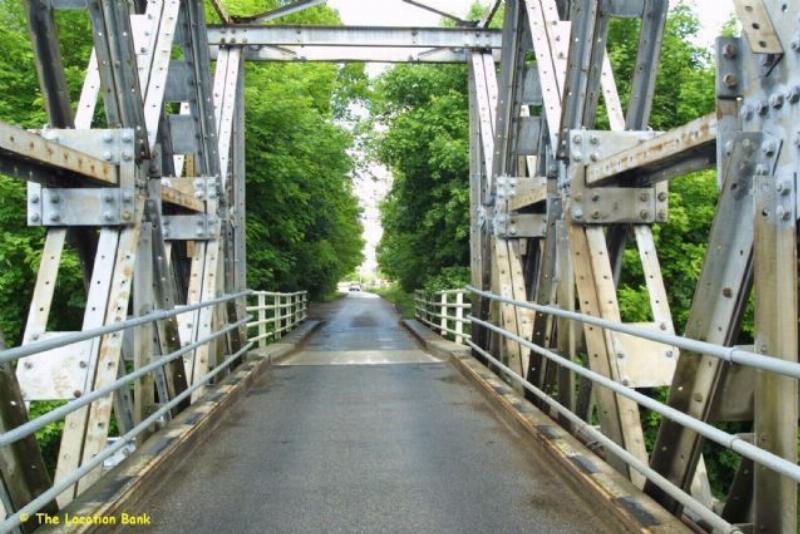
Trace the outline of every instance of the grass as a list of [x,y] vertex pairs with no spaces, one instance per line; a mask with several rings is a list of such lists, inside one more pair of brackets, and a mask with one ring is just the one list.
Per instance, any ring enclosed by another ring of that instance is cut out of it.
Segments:
[[414,295],[403,291],[398,285],[394,284],[387,288],[374,289],[373,291],[388,301],[394,304],[401,312],[404,318],[413,320],[415,313]]

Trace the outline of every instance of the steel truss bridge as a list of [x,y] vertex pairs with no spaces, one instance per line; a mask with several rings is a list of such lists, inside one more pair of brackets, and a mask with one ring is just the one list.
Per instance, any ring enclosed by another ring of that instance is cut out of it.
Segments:
[[[144,492],[168,462],[157,459],[225,420],[225,409],[276,358],[297,347],[288,341],[310,333],[306,316],[306,295],[252,292],[246,284],[244,62],[257,61],[465,63],[469,69],[472,287],[418,298],[418,320],[409,324],[430,354],[448,358],[548,452],[553,463],[629,530],[652,531],[797,532],[798,313],[797,250],[800,51],[799,0],[733,0],[744,33],[717,39],[716,113],[663,133],[648,128],[668,0],[506,0],[502,30],[488,29],[499,1],[475,24],[414,1],[407,2],[456,20],[453,28],[331,27],[264,25],[322,1],[302,0],[253,17],[230,17],[218,1],[212,2],[224,24],[207,26],[201,0],[27,0],[25,4],[36,66],[49,124],[36,132],[0,123],[0,171],[27,182],[27,222],[47,231],[21,346],[0,350],[0,465],[4,531],[33,530],[35,512],[108,511]],[[669,219],[669,180],[692,171],[716,167],[720,198],[684,336],[675,333],[652,228]],[[53,13],[62,8],[87,10],[94,44],[79,102],[70,102]],[[81,331],[56,333],[47,329],[60,264],[68,244],[78,250],[88,291]],[[611,18],[640,18],[639,48],[627,108],[623,110],[605,44]],[[627,244],[638,248],[654,320],[630,325],[621,321],[617,289]],[[702,450],[709,441],[736,452],[742,459],[725,499],[712,496]],[[64,427],[54,479],[48,473],[33,433],[61,419]],[[734,345],[750,296],[754,296],[755,345]],[[644,445],[642,408],[663,416],[654,446]],[[65,401],[48,414],[29,420],[25,403],[40,400]],[[136,450],[122,465],[107,473],[103,463],[127,448]],[[664,403],[639,390],[665,386],[670,390]],[[396,349],[420,365],[427,357],[404,345]],[[608,114],[609,131],[596,129],[599,108]],[[731,434],[721,422],[736,422],[751,431]],[[121,437],[109,441],[112,412]],[[366,325],[373,310],[352,321]],[[421,325],[456,341],[449,343]]]

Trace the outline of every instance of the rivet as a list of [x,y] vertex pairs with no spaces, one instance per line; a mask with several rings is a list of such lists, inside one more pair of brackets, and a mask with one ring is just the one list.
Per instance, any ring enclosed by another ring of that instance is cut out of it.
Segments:
[[723,296],[727,298],[731,298],[733,294],[733,292],[731,288],[729,287],[725,287],[722,291]]
[[658,199],[658,201],[663,202],[667,200],[667,193],[662,191],[663,192],[659,192],[657,197]]
[[728,73],[723,76],[723,82],[725,86],[731,89],[735,88],[738,84],[738,79],[736,75],[732,73]]
[[649,215],[649,211],[647,210],[641,210],[640,213],[640,217],[642,220],[646,220],[647,219]]
[[773,94],[770,98],[770,103],[774,109],[779,109],[783,106],[784,100],[784,96],[780,93],[775,93],[777,94]]

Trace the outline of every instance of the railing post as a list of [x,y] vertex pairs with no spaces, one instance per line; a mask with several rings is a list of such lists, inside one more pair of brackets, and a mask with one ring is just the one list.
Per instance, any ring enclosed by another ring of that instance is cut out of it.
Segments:
[[446,291],[442,291],[440,295],[440,304],[441,302],[440,311],[440,320],[441,334],[443,337],[447,337],[448,321],[447,319],[448,315],[447,313],[448,309],[448,297]]
[[281,329],[282,329],[283,303],[283,299],[282,294],[278,293],[273,296],[274,315],[273,319],[275,332],[273,338],[275,340],[280,339],[282,334]]
[[257,293],[257,305],[258,333],[259,339],[258,346],[261,348],[265,347],[267,343],[266,312],[266,299],[264,293]]
[[462,289],[456,292],[455,326],[456,336],[454,341],[458,344],[464,344],[463,332],[464,302],[464,293]]

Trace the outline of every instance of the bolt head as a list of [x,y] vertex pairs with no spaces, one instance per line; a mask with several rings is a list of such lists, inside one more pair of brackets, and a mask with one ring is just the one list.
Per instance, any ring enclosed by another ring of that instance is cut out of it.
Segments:
[[726,43],[723,48],[723,53],[724,57],[728,59],[732,59],[736,57],[738,52],[737,46],[733,43]]
[[740,114],[742,119],[747,121],[752,120],[752,119],[754,115],[754,111],[753,107],[748,104],[747,104],[743,106],[740,112]]
[[732,73],[728,73],[723,76],[723,82],[725,86],[731,89],[735,88],[738,84],[738,77]]
[[772,107],[776,109],[780,109],[783,106],[784,102],[784,98],[783,94],[779,93],[775,93],[777,94],[773,94],[770,98],[770,103]]
[[574,207],[572,211],[572,215],[574,219],[578,219],[579,220],[583,218],[584,214],[582,208],[578,207]]

